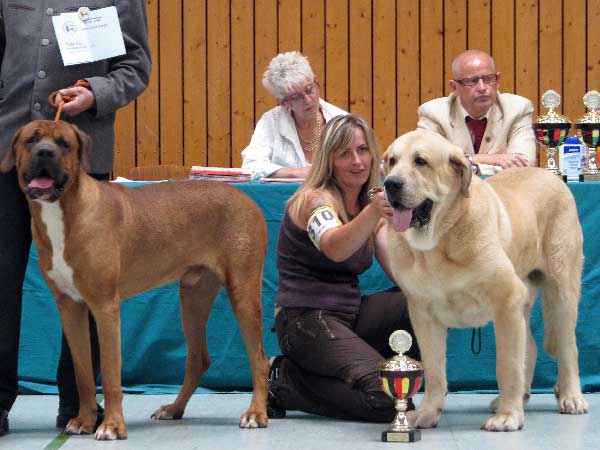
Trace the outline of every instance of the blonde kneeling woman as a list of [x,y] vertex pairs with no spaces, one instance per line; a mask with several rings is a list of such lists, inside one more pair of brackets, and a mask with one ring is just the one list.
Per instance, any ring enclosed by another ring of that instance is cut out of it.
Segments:
[[[279,287],[276,299],[276,331],[283,356],[274,357],[270,372],[268,413],[271,418],[285,417],[286,410],[299,410],[309,413],[346,419],[389,422],[394,416],[394,404],[379,388],[377,369],[383,359],[392,355],[387,340],[392,331],[402,328],[412,333],[404,296],[397,288],[361,297],[358,276],[370,267],[375,256],[386,273],[390,275],[385,222],[393,213],[381,192],[369,200],[369,189],[380,186],[378,150],[373,132],[363,119],[353,114],[332,118],[327,124],[310,173],[303,184],[288,203],[280,230],[277,259],[279,274]],[[419,358],[418,349],[415,344],[410,352],[412,357]]]

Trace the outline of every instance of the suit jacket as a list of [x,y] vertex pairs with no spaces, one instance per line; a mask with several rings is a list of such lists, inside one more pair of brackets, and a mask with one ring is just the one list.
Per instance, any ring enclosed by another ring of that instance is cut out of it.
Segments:
[[[147,87],[151,69],[150,53],[148,44],[145,0],[0,0],[0,159],[4,157],[13,136],[20,127],[35,119],[54,119],[55,111],[48,103],[48,96],[55,90],[73,85],[80,78],[88,81],[95,96],[96,106],[73,117],[63,115],[63,119],[75,124],[92,138],[91,161],[91,173],[107,173],[112,170],[114,159],[114,123],[116,110],[133,100]],[[116,6],[126,50],[124,55],[99,61],[64,67],[52,23],[52,16],[67,12],[76,12],[81,5],[93,9]]]
[[[526,155],[531,166],[536,166],[536,141],[532,125],[532,117],[533,107],[530,101],[523,97],[507,93],[498,93],[497,100],[489,112],[487,125],[480,148],[479,153],[522,153]],[[418,128],[429,129],[438,133],[445,137],[454,144],[462,148],[466,155],[474,154],[472,137],[459,104],[460,99],[452,93],[450,96],[432,100],[421,105],[418,109]],[[480,165],[483,174],[490,175],[502,169],[496,166]]]

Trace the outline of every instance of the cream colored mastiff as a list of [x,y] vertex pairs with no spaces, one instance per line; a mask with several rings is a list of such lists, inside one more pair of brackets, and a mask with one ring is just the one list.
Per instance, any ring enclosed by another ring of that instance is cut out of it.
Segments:
[[11,150],[2,162],[2,170],[8,171],[16,164],[20,186],[26,194],[31,209],[33,238],[39,253],[39,264],[57,302],[64,331],[73,355],[80,400],[80,414],[68,423],[65,431],[70,434],[85,434],[93,432],[96,419],[95,384],[93,380],[88,327],[88,308],[97,323],[100,346],[103,388],[105,399],[105,416],[95,435],[98,440],[126,439],[127,435],[122,409],[120,315],[120,301],[150,288],[180,280],[181,315],[188,348],[185,378],[181,391],[173,404],[160,407],[152,417],[159,419],[179,419],[210,362],[206,342],[206,325],[211,307],[222,284],[226,288],[244,338],[251,366],[254,392],[249,409],[241,416],[240,427],[267,427],[266,409],[268,365],[262,344],[261,284],[267,240],[266,227],[260,209],[241,191],[222,183],[193,181],[161,183],[130,189],[115,184],[98,182],[86,173],[90,139],[75,127],[65,122],[35,121],[23,127],[14,137]]
[[558,381],[555,388],[561,413],[579,414],[588,412],[588,405],[581,392],[575,331],[582,269],[582,233],[573,197],[563,182],[543,169],[533,168],[509,169],[484,181],[472,176],[471,167],[462,150],[435,133],[422,129],[402,136],[391,144],[384,156],[386,196],[394,211],[389,232],[389,244],[394,277],[408,298],[409,310],[423,359],[426,384],[424,398],[418,409],[409,413],[409,420],[419,428],[435,427],[439,420],[446,391],[446,335],[449,327],[480,327],[493,320],[496,339],[496,373],[500,396],[490,404],[493,415],[482,425],[485,430],[510,431],[521,429],[524,423],[523,402],[529,398],[537,351],[529,325],[530,314],[538,288],[542,291],[545,326],[544,349],[558,360]]

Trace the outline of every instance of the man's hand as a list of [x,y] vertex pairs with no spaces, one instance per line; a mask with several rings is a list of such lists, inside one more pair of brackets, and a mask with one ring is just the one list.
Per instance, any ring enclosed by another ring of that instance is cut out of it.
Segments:
[[59,90],[56,95],[55,102],[57,105],[64,100],[64,97],[72,97],[71,101],[65,101],[62,111],[72,117],[95,106],[95,98],[94,94],[91,90],[84,87],[73,87]]
[[527,156],[521,153],[512,153],[508,154],[504,153],[502,154],[479,154],[473,155],[473,162],[477,164],[483,164],[499,166],[505,169],[513,167],[528,167],[528,160]]

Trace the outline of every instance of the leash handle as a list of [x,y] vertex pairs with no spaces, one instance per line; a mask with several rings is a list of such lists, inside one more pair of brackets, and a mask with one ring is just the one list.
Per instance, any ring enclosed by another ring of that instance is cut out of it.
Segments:
[[[56,101],[56,97],[59,91],[60,90],[56,90],[49,95],[48,100],[49,103],[52,107],[58,109],[55,116],[54,121],[60,120],[61,115],[64,104],[74,100],[75,96],[68,95],[63,96],[63,99],[57,106]],[[89,90],[91,87],[88,81],[83,80],[79,80],[73,85],[66,88],[83,87]]]
[[[474,355],[479,355],[481,351],[482,346],[481,329],[482,328],[475,328],[472,330],[471,343],[471,350]],[[477,346],[476,348],[475,342],[476,336],[477,335]]]

